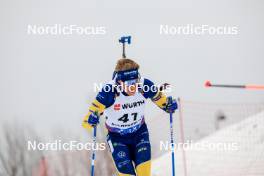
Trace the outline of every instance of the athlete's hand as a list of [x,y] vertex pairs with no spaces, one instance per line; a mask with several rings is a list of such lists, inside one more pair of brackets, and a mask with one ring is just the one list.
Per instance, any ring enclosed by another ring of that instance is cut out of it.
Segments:
[[99,122],[99,117],[98,112],[93,112],[95,113],[91,113],[88,119],[88,123],[92,126],[96,126]]
[[165,106],[164,109],[166,112],[170,113],[174,113],[176,109],[177,110],[178,109],[178,105],[176,99],[174,99],[170,96],[171,97],[167,97],[167,101]]

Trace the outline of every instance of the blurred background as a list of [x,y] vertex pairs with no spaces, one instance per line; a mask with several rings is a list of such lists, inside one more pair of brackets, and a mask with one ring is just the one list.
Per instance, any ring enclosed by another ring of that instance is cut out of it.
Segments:
[[[9,136],[2,135],[3,145],[0,150],[3,155],[4,160],[16,156],[10,148],[6,139],[13,137],[20,140],[22,144],[30,138],[46,141],[56,139],[77,139],[81,141],[91,140],[89,135],[81,126],[82,117],[86,114],[90,103],[97,94],[93,90],[94,83],[108,82],[111,78],[116,61],[121,57],[121,47],[117,39],[123,35],[132,35],[132,44],[127,47],[127,57],[135,60],[141,65],[140,72],[142,76],[150,79],[157,84],[167,82],[172,85],[171,95],[181,98],[182,118],[175,114],[175,127],[176,139],[197,141],[221,129],[240,122],[248,117],[264,110],[264,90],[224,89],[209,89],[204,87],[204,81],[209,80],[216,83],[233,84],[264,84],[263,56],[264,44],[264,23],[263,19],[264,11],[264,2],[260,0],[247,1],[243,0],[205,0],[197,1],[193,0],[137,1],[96,1],[86,0],[66,1],[56,0],[36,1],[0,0],[0,19],[1,23],[0,34],[0,98],[0,119],[2,134],[14,134]],[[169,140],[169,123],[167,119],[167,115],[150,102],[147,106],[146,118],[150,131],[153,149],[153,159],[165,154],[158,149],[160,140]],[[160,33],[160,25],[179,26],[189,25],[234,26],[238,29],[237,35],[177,35]],[[89,26],[94,29],[102,26],[106,33],[100,34],[81,35],[75,34],[70,35],[28,34],[28,25],[53,26],[57,24],[65,25]],[[14,172],[10,164],[1,164],[0,174],[4,175],[29,175],[20,171]],[[83,173],[88,173],[89,153],[79,153],[73,156],[80,156],[86,164]],[[37,168],[42,157],[49,155],[37,153],[35,161],[30,164],[30,173],[33,168]],[[69,163],[82,160],[70,157]],[[110,167],[109,172],[100,175],[110,175],[114,168]],[[28,135],[22,135],[22,130],[27,134],[29,129],[33,131]],[[69,171],[68,175],[79,175],[76,172]],[[104,142],[104,135],[102,131],[100,140]],[[56,175],[67,175],[62,172]],[[19,137],[20,134],[26,138]]]

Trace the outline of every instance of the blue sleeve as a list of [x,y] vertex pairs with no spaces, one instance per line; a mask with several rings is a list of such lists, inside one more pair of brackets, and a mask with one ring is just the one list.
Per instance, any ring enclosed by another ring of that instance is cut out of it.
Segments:
[[96,98],[97,102],[98,101],[104,105],[105,105],[106,109],[107,108],[114,104],[115,98],[115,92],[114,88],[111,84],[107,84],[104,86],[103,87],[97,95]]
[[144,78],[143,87],[143,96],[146,98],[150,98],[150,99],[154,97],[157,93],[158,91],[158,87],[156,86],[155,85],[153,82],[148,79]]

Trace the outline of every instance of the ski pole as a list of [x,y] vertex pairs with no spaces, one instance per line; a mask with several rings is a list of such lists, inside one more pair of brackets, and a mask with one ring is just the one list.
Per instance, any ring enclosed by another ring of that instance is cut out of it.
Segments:
[[131,44],[131,36],[124,36],[120,38],[119,41],[121,44],[122,42],[123,48],[122,57],[125,58],[126,58],[125,49],[125,45],[126,43]]
[[248,89],[253,89],[260,90],[264,90],[264,85],[254,85],[250,84],[242,85],[236,85],[220,84],[213,84],[209,81],[206,81],[205,86],[206,87],[213,87],[228,88],[233,88]]
[[[175,163],[174,148],[174,140],[173,125],[173,115],[172,117],[173,113],[171,111],[170,113],[170,133],[171,143],[172,151],[171,155],[172,159],[172,176],[175,176]],[[167,99],[168,103],[172,103],[172,98],[170,95]]]
[[[95,150],[93,149],[91,161],[91,176],[94,176],[95,160]],[[96,126],[94,126],[93,131],[93,144],[94,148],[96,144],[96,129],[97,131]]]

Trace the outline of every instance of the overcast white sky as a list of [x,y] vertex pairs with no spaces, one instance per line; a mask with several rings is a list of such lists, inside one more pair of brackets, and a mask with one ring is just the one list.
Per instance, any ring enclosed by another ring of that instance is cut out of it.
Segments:
[[[110,81],[115,63],[121,55],[121,48],[117,41],[120,36],[126,34],[132,34],[132,45],[127,48],[127,56],[136,60],[141,66],[140,72],[143,77],[148,77],[157,83],[170,82],[174,88],[173,95],[186,99],[196,101],[234,103],[252,103],[264,102],[264,91],[231,90],[219,89],[205,89],[203,85],[205,80],[211,80],[216,83],[243,84],[247,83],[264,84],[264,53],[264,32],[264,0],[248,0],[200,0],[126,1],[121,0],[115,1],[105,0],[101,1],[79,0],[72,1],[52,0],[39,1],[27,0],[23,1],[17,0],[0,0],[0,19],[1,23],[0,34],[0,122],[9,119],[15,119],[17,123],[22,122],[27,122],[38,127],[42,126],[47,130],[62,124],[68,128],[75,129],[79,128],[83,116],[87,110],[88,103],[92,101],[96,93],[92,91],[94,82],[105,82]],[[27,35],[27,25],[54,25],[54,24],[86,26],[104,26],[106,30],[106,35],[54,35]],[[175,26],[191,24],[198,25],[225,26],[238,26],[238,35],[160,35],[160,28],[161,24]]]

